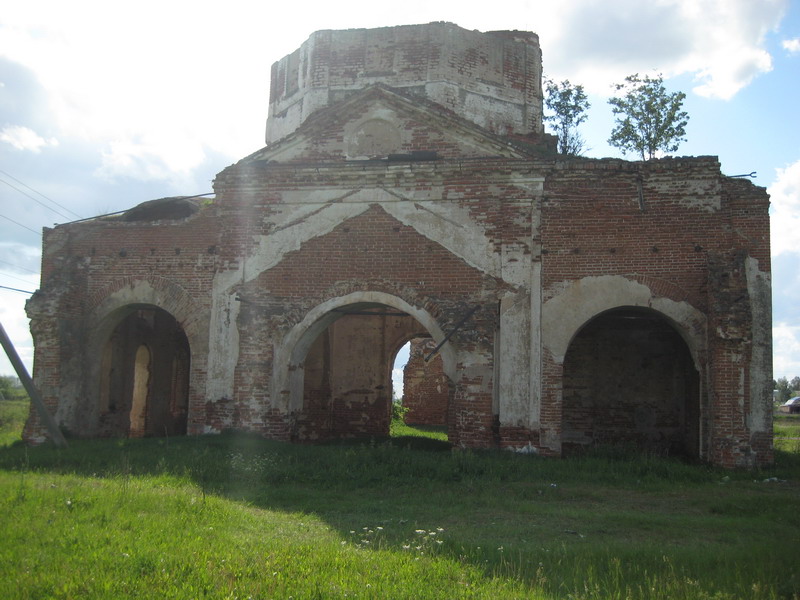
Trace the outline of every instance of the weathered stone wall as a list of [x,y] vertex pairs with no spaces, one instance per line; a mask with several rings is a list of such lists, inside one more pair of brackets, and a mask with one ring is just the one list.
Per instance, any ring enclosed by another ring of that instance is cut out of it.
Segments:
[[[202,414],[208,342],[208,309],[211,304],[210,283],[216,267],[219,232],[212,205],[185,217],[151,220],[147,214],[136,220],[114,217],[63,225],[44,232],[41,289],[28,301],[27,309],[38,354],[34,364],[34,377],[47,404],[66,428],[77,433],[93,434],[102,428],[98,421],[100,406],[100,369],[106,344],[114,329],[136,306],[161,308],[178,320],[187,337],[192,351],[189,390],[189,413],[195,416]],[[33,412],[25,433],[29,439],[41,439],[42,431]]]
[[[570,445],[632,440],[660,451],[679,451],[730,467],[762,465],[771,462],[769,221],[767,193],[747,182],[724,177],[714,157],[664,159],[644,162],[558,158],[534,143],[541,126],[538,43],[532,34],[466,32],[446,23],[427,26],[317,34],[274,68],[273,122],[282,139],[218,173],[213,202],[176,199],[147,203],[120,216],[64,225],[45,232],[41,289],[27,305],[36,347],[34,377],[58,422],[81,435],[120,434],[122,426],[104,423],[105,389],[131,389],[123,380],[105,386],[109,376],[120,377],[102,357],[117,327],[138,309],[163,310],[188,341],[187,433],[243,429],[284,441],[385,434],[389,417],[391,356],[414,336],[442,343],[440,364],[449,389],[445,422],[453,444],[476,447],[499,446],[560,456]],[[635,316],[647,313],[634,335],[608,323],[608,314]],[[650,378],[635,366],[652,337],[655,369]],[[26,439],[40,442],[44,434],[34,414],[26,427]],[[159,433],[132,412],[118,417],[151,434]],[[623,342],[627,346],[615,363],[599,356]],[[592,393],[602,393],[602,414],[588,406]],[[129,351],[118,369],[133,369]]]
[[[733,182],[720,174],[718,163],[712,156],[692,159],[665,159],[636,164],[609,160],[571,163],[547,179],[542,210],[541,244],[544,360],[554,363],[552,374],[543,378],[542,427],[554,441],[553,450],[559,450],[565,409],[562,386],[564,354],[576,331],[605,310],[624,306],[647,307],[660,312],[685,340],[702,379],[699,384],[700,453],[721,464],[745,466],[772,462],[771,451],[761,437],[767,433],[766,381],[750,382],[749,372],[765,373],[766,358],[763,346],[770,338],[763,324],[769,276],[767,196],[747,182]],[[752,352],[754,331],[760,353]],[[757,424],[747,416],[756,413],[761,417]],[[749,305],[750,297],[759,303],[756,311]]]
[[542,133],[541,52],[537,35],[529,32],[509,31],[482,33],[463,29],[450,23],[432,23],[423,25],[316,32],[297,50],[274,64],[272,70],[266,141],[270,144],[291,133],[316,111],[345,99],[349,94],[377,83],[408,90],[412,93],[425,97],[494,133],[507,134]]
[[[522,192],[506,185],[508,203],[501,207],[501,193],[491,179],[483,180],[473,175],[467,183],[455,165],[434,170],[376,165],[360,169],[357,180],[349,180],[349,169],[314,172],[314,181],[303,186],[309,193],[300,195],[296,179],[294,189],[286,190],[282,178],[288,169],[278,167],[244,176],[224,173],[217,183],[221,203],[232,200],[225,208],[227,223],[249,223],[249,227],[242,237],[243,254],[251,256],[241,268],[246,280],[231,276],[231,291],[241,299],[238,317],[239,361],[235,371],[232,398],[246,396],[258,403],[275,403],[276,398],[268,399],[273,374],[263,363],[273,357],[268,349],[314,307],[334,298],[359,291],[385,293],[431,312],[442,330],[453,326],[472,306],[485,306],[470,326],[457,334],[462,363],[452,366],[472,375],[488,392],[491,412],[492,345],[497,297],[508,285],[501,280],[500,255],[504,237],[517,240],[525,226],[498,230],[503,218],[511,219],[512,197]],[[444,195],[456,191],[456,201],[422,199],[408,206],[381,192],[378,181],[390,178],[397,194],[415,195],[417,189],[429,190],[432,176]],[[347,188],[352,185],[375,185],[375,193],[360,192],[364,199],[348,196],[349,201],[334,203],[286,203],[291,198],[305,199],[327,188],[347,197]],[[260,220],[235,215],[252,209],[238,203],[250,195],[250,189],[261,187],[260,196],[277,200],[263,206]],[[436,239],[422,227],[440,228],[446,222],[459,222],[461,230],[472,228],[475,237],[464,237],[463,231]],[[281,227],[283,211],[295,210],[292,231],[287,231],[286,246],[272,232]],[[450,168],[458,177],[451,191],[447,178]],[[237,238],[233,229],[224,236],[235,247]],[[499,234],[490,242],[483,232],[490,228]],[[247,249],[252,240],[262,240],[265,246]],[[482,215],[491,211],[498,213],[498,223]],[[472,437],[488,439],[487,432],[475,431]],[[464,430],[477,427],[464,419]],[[482,240],[482,248],[473,246],[472,239]],[[264,427],[282,427],[278,422]],[[422,216],[428,225],[417,223]]]
[[565,453],[597,445],[628,446],[663,455],[698,456],[699,377],[685,342],[671,325],[652,311],[623,309],[605,313],[588,324],[574,339],[564,360],[562,449]]

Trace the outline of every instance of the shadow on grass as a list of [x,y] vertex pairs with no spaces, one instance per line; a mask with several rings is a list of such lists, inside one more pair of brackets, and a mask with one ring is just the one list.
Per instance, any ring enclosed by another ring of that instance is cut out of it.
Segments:
[[[658,547],[655,556],[661,557],[660,543],[691,545],[681,535],[698,535],[683,521],[708,511],[715,526],[731,527],[721,519],[762,517],[736,508],[761,497],[766,487],[746,489],[745,494],[727,501],[725,514],[712,512],[724,482],[739,482],[744,486],[753,483],[753,472],[732,472],[648,455],[601,452],[561,460],[497,451],[452,450],[446,441],[408,436],[385,439],[343,441],[321,445],[300,445],[271,441],[254,435],[229,433],[209,436],[141,439],[71,440],[69,449],[59,450],[47,445],[31,449],[19,444],[0,450],[0,469],[75,474],[93,477],[168,476],[192,481],[206,494],[215,494],[259,508],[318,515],[346,541],[353,531],[380,526],[385,547],[398,548],[417,530],[444,529],[442,552],[455,560],[468,561],[491,575],[506,574],[530,583],[536,579],[536,567],[546,550],[555,561],[567,544],[602,562],[612,552],[637,553],[633,540]],[[756,474],[756,478],[800,479],[800,454],[778,451],[776,468]],[[785,500],[770,497],[770,518],[782,518]],[[513,566],[502,554],[504,545],[520,552]],[[672,511],[686,533],[670,530]]]
[[356,438],[330,441],[318,445],[320,446],[345,447],[359,447],[366,446],[374,448],[378,446],[387,446],[409,450],[415,450],[431,452],[443,452],[452,450],[452,446],[449,442],[437,439],[415,435],[401,435],[384,438]]

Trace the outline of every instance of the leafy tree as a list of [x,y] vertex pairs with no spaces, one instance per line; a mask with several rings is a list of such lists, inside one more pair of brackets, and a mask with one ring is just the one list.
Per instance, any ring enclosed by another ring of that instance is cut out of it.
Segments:
[[22,386],[18,378],[14,376],[6,375],[2,375],[0,378],[0,401],[5,400],[21,400],[27,398],[27,393]]
[[800,391],[800,377],[796,376],[790,381],[790,388],[793,392]]
[[547,79],[545,87],[545,105],[553,114],[545,115],[544,119],[553,122],[558,139],[558,151],[563,154],[572,155],[580,155],[584,150],[584,142],[576,128],[587,119],[586,111],[591,107],[582,85],[573,85],[567,80],[557,83]]
[[774,389],[778,391],[777,402],[782,404],[791,397],[791,391],[789,382],[786,377],[781,377],[776,381],[774,385]]
[[688,113],[682,110],[683,101],[686,97],[683,92],[667,93],[661,75],[653,77],[634,74],[625,78],[625,82],[614,86],[619,95],[608,100],[616,119],[616,124],[608,141],[609,144],[620,149],[623,153],[634,152],[641,154],[642,160],[653,159],[657,152],[674,152],[685,139],[685,128],[689,119]]
[[0,378],[0,399],[7,399],[11,398],[14,385],[16,380],[13,376],[2,375]]

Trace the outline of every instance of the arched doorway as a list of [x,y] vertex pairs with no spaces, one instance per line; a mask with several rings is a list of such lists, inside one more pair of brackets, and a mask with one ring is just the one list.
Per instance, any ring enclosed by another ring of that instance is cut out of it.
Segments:
[[186,434],[188,410],[190,351],[188,339],[180,324],[168,312],[153,306],[137,305],[123,308],[108,317],[116,322],[104,346],[103,354],[100,358],[100,384],[99,405],[100,433],[104,435],[133,437],[179,435]]
[[700,378],[687,344],[669,320],[654,310],[632,307],[624,307],[606,311],[589,321],[572,340],[564,359],[563,382],[562,449],[564,455],[596,445],[627,445],[661,454],[679,455],[697,457],[699,452],[700,394]]
[[392,403],[392,368],[398,349],[409,340],[423,336],[430,338],[435,333],[442,337],[440,332],[429,332],[416,317],[412,308],[401,301],[389,303],[359,301],[351,303],[337,302],[306,326],[292,350],[292,388],[296,391],[291,404],[293,416],[292,439],[302,441],[374,436],[383,437],[389,434]]

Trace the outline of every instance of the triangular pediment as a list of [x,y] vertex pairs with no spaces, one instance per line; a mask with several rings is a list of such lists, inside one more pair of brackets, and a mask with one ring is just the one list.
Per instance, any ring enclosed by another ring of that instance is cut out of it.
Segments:
[[532,155],[523,146],[496,135],[461,117],[441,105],[407,92],[380,85],[375,85],[352,93],[340,102],[319,110],[307,119],[291,134],[246,158],[243,162],[260,161],[280,162],[326,162],[372,160],[418,160],[497,157],[510,158],[525,158]]
[[[305,271],[305,280],[319,283],[329,279],[330,283],[351,278],[353,273],[358,273],[358,279],[385,279],[388,273],[395,282],[407,278],[403,283],[412,286],[426,280],[429,287],[441,286],[441,292],[447,292],[453,280],[471,279],[476,290],[485,277],[493,279],[496,286],[504,285],[498,257],[488,250],[490,243],[485,237],[471,239],[469,245],[457,240],[445,240],[415,226],[400,213],[396,214],[385,206],[375,203],[344,207],[329,205],[328,210],[337,214],[325,216],[319,213],[312,214],[291,227],[261,238],[257,251],[246,259],[246,280],[257,279],[279,267],[279,273],[268,276],[277,278],[267,288],[280,296],[278,287],[282,285],[292,286],[301,278],[293,276],[284,277],[289,270]],[[369,245],[376,235],[381,235],[381,243],[361,252],[362,245]],[[344,253],[330,253],[329,248],[349,247],[355,251]],[[396,267],[409,264],[416,265],[414,269]],[[327,256],[323,262],[314,257]],[[423,276],[424,269],[430,270],[427,277]],[[449,278],[443,278],[442,273],[449,273]],[[478,245],[483,252],[473,250]],[[464,277],[454,276],[457,271]]]

